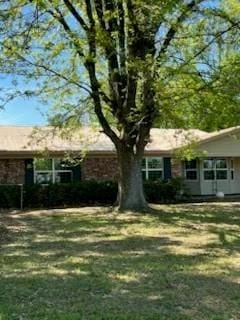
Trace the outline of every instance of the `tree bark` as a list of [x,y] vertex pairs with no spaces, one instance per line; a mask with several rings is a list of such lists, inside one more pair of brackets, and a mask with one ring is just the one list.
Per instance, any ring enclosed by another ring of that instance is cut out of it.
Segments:
[[119,211],[124,211],[128,210],[141,212],[149,209],[148,205],[145,199],[143,187],[142,171],[141,169],[142,155],[137,155],[132,151],[121,149],[121,151],[118,151],[118,163],[119,171],[118,194],[118,205]]

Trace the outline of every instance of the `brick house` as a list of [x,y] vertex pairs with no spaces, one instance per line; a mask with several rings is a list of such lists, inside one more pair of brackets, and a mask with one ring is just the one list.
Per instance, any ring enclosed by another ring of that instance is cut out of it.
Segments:
[[[101,180],[117,179],[118,172],[116,155],[114,147],[109,138],[95,130],[85,128],[77,135],[67,140],[52,132],[51,128],[45,127],[38,130],[31,127],[0,126],[0,184],[66,183],[73,181],[96,179]],[[143,178],[148,180],[167,179],[174,177],[183,177],[191,190],[192,194],[199,195],[208,195],[221,191],[227,194],[240,194],[240,142],[238,138],[240,134],[240,127],[236,127],[210,133],[199,130],[161,129],[151,129],[151,138],[146,148],[142,166]],[[192,141],[197,141],[193,149],[202,156],[190,161],[181,161],[174,158],[175,152],[190,143]],[[71,155],[71,158],[84,159],[73,163],[67,160],[66,155]],[[86,152],[86,156],[82,157]]]

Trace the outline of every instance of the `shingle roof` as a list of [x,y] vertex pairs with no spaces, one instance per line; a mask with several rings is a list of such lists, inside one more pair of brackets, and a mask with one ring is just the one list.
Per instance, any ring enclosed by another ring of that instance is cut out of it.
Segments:
[[14,126],[0,126],[0,153],[5,152],[39,152],[45,149],[48,149],[54,151],[75,150],[73,144],[57,136],[53,136],[50,130],[46,127],[42,127],[38,133],[34,127]]
[[[89,128],[82,128],[76,136],[70,140],[62,138],[56,134],[53,135],[52,128],[48,127],[41,127],[36,131],[35,127],[19,126],[0,126],[0,154],[9,153],[31,153],[40,152],[45,149],[46,149],[52,152],[62,152],[79,151],[86,150],[90,152],[114,152],[114,147],[110,139],[98,130],[94,130]],[[168,153],[175,149],[180,147],[192,140],[205,141],[226,134],[231,133],[240,127],[234,127],[217,132],[209,133],[195,129],[188,130],[176,129],[161,129],[155,128],[151,130],[151,134],[150,141],[146,147],[146,152],[151,152]]]
[[161,129],[153,128],[151,131],[150,143],[146,146],[146,150],[149,151],[153,151],[170,152],[175,149],[179,148],[194,140],[197,141],[204,139],[208,137],[209,137],[209,133],[196,129],[185,130],[181,129]]

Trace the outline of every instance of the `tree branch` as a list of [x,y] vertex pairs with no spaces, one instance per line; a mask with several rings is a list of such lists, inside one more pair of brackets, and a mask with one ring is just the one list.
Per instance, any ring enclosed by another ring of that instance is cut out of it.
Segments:
[[170,44],[174,38],[180,24],[188,17],[189,13],[193,12],[194,8],[196,8],[196,6],[206,0],[193,0],[189,3],[188,3],[185,10],[184,9],[182,13],[177,19],[175,25],[170,27],[166,35],[162,45],[158,53],[157,59],[159,60],[162,56],[167,50]]
[[138,25],[136,19],[136,17],[134,13],[132,0],[127,0],[127,6],[129,19],[133,28],[135,38],[138,35],[139,31]]
[[239,26],[240,26],[240,21],[238,21],[234,23],[231,26],[226,29],[215,34],[215,38],[214,36],[212,40],[211,40],[204,46],[194,55],[187,61],[183,64],[180,66],[179,70],[181,70],[184,66],[188,65],[188,64],[199,56],[208,48],[219,38],[223,35],[235,28]]
[[[85,90],[88,94],[92,95],[92,91],[89,90],[89,89],[82,85],[78,82],[70,79],[66,76],[62,74],[43,64],[35,62],[33,62],[26,58],[22,55],[20,53],[16,53],[15,51],[15,53],[20,60],[34,67],[42,69],[66,81],[66,82],[74,85],[81,89]],[[5,48],[9,50],[11,50],[11,48],[5,45]]]
[[80,57],[84,57],[84,54],[80,49],[78,44],[76,44],[76,39],[73,32],[72,31],[70,27],[63,16],[61,12],[58,8],[55,8],[57,14],[51,10],[48,10],[48,13],[55,19],[60,23],[66,32],[70,37],[73,42],[74,45],[76,49],[78,54]]
[[80,14],[73,5],[71,1],[67,0],[63,0],[64,2],[64,3],[73,16],[79,23],[83,29],[87,32],[89,28],[84,20],[81,16]]
[[110,137],[116,147],[120,141],[117,135],[111,128],[105,116],[104,115],[100,95],[100,86],[96,74],[95,57],[96,59],[96,35],[95,22],[93,17],[93,13],[92,9],[91,0],[85,0],[86,8],[87,13],[90,25],[89,29],[87,33],[88,37],[89,53],[90,58],[86,59],[85,66],[88,71],[91,85],[93,93],[92,95],[94,102],[94,109],[96,114],[105,134]]
[[118,0],[118,17],[119,23],[118,21],[119,26],[118,30],[119,38],[119,50],[120,62],[121,74],[124,75],[125,75],[126,71],[126,53],[125,34],[125,17],[123,4],[122,0]]
[[99,22],[103,30],[106,31],[106,23],[104,18],[103,9],[103,5],[102,0],[95,0],[95,6],[98,19]]
[[[124,15],[124,11],[121,12],[121,18],[118,10],[118,20],[114,14],[116,10],[115,3],[111,0],[107,0],[105,3],[105,8],[103,5],[102,0],[95,0],[95,7],[99,23],[102,29],[104,36],[107,40],[103,46],[108,64],[108,69],[109,79],[108,83],[111,96],[112,103],[110,105],[111,111],[119,120],[123,118],[122,113],[123,105],[126,95],[124,88],[126,87],[125,52]],[[114,16],[109,18],[107,22],[104,18],[104,9],[111,13]],[[119,45],[112,35],[112,32],[118,32],[118,37]],[[122,0],[118,0],[118,4],[117,9],[121,10]]]

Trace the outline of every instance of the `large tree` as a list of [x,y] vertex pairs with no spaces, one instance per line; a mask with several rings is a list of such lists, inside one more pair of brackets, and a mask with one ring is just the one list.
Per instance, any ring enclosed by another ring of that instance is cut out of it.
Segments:
[[[17,90],[5,93],[8,100],[17,95],[38,95],[57,106],[58,110],[55,114],[53,123],[62,127],[79,125],[86,113],[92,119],[92,109],[101,126],[102,130],[112,141],[116,148],[119,167],[119,194],[118,199],[120,209],[147,209],[147,204],[144,197],[142,184],[141,163],[145,147],[149,141],[151,128],[157,119],[161,123],[168,123],[166,115],[171,116],[171,107],[179,113],[175,104],[185,107],[183,101],[188,100],[206,88],[212,87],[217,77],[208,77],[211,67],[205,55],[214,57],[220,44],[231,43],[231,49],[238,38],[240,23],[239,15],[240,11],[238,0],[215,1],[205,0],[30,0],[0,1],[0,22],[1,72],[14,75],[29,82],[29,90],[19,88],[16,77],[14,82]],[[178,92],[182,86],[189,86],[189,90],[178,98]],[[233,48],[236,53],[238,48]]]

